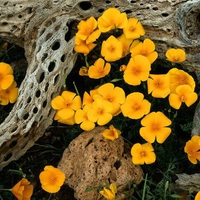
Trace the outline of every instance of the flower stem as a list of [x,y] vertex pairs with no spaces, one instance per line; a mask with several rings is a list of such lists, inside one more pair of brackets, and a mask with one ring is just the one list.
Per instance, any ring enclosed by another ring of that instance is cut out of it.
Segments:
[[142,196],[142,200],[145,200],[145,196],[146,188],[147,178],[148,174],[146,174],[145,177],[144,185],[143,190]]
[[17,170],[15,170],[9,169],[9,172],[20,175],[24,178],[26,177],[26,173],[25,175],[21,169]]
[[49,196],[48,200],[50,200],[52,196],[52,192]]
[[80,96],[79,92],[74,81],[73,80],[73,84],[75,89],[78,96]]
[[7,191],[11,192],[13,190],[11,189],[1,189],[0,187],[0,191]]

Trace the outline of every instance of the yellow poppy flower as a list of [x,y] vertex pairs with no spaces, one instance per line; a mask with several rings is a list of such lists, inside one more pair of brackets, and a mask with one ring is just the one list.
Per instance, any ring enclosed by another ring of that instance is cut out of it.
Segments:
[[115,200],[115,196],[117,192],[117,188],[115,184],[113,183],[111,183],[109,187],[109,188],[104,187],[103,190],[102,189],[99,193],[105,197],[103,198],[106,198],[108,200]]
[[113,109],[111,113],[114,116],[118,115],[121,112],[120,107],[124,102],[125,100],[125,93],[123,89],[119,87],[115,87],[114,84],[110,83],[105,83],[107,84],[104,84],[97,89],[98,93],[93,96],[94,99],[101,98],[108,101],[108,102],[112,103],[113,107]]
[[14,81],[10,87],[4,90],[0,90],[0,105],[7,105],[10,101],[10,103],[14,103],[17,99],[18,95],[18,88],[16,87],[17,85],[18,84]]
[[101,78],[107,75],[108,74],[109,74],[111,67],[110,63],[105,63],[105,61],[101,58],[100,58],[96,60],[94,64],[95,65],[90,66],[88,71],[88,75],[90,78],[97,79]]
[[142,144],[138,143],[136,143],[136,145],[135,143],[131,149],[132,160],[133,164],[137,165],[150,164],[154,163],[156,159],[156,156],[154,152],[153,146],[149,143]]
[[83,107],[86,106],[91,107],[94,100],[93,97],[93,95],[97,93],[97,90],[91,90],[89,95],[89,93],[85,91],[83,95],[83,105],[82,103]]
[[104,125],[108,123],[112,119],[112,115],[111,113],[113,109],[113,105],[109,102],[106,100],[102,100],[104,99],[97,98],[92,104],[91,108],[89,109],[87,113],[88,117],[89,120],[93,122],[97,122],[98,125]]
[[17,199],[18,200],[30,200],[33,193],[33,185],[31,185],[29,181],[27,179],[23,178],[11,189],[11,191],[13,194]]
[[12,67],[8,64],[3,62],[0,62],[0,89],[6,90],[6,89],[10,87],[14,80],[13,71]]
[[130,53],[130,47],[133,41],[132,39],[127,39],[123,33],[121,36],[117,38],[119,42],[120,41],[122,44],[123,50],[122,57],[124,57],[128,54]]
[[79,75],[82,76],[88,76],[88,68],[84,66],[80,68],[79,71]]
[[167,58],[167,60],[172,61],[170,62],[178,63],[182,62],[186,60],[186,55],[184,50],[180,49],[170,48],[172,49],[167,50],[166,54],[165,54]]
[[120,59],[121,57],[122,59],[123,48],[122,43],[116,38],[112,35],[107,39],[108,40],[102,42],[101,53],[101,54],[107,62],[108,61],[116,61]]
[[117,129],[112,125],[111,126],[110,124],[109,129],[105,129],[102,133],[103,137],[105,137],[105,138],[113,141],[114,140],[118,138],[119,138],[119,136],[121,133],[121,131]]
[[136,39],[141,37],[139,36],[143,36],[145,35],[145,31],[141,23],[142,22],[137,21],[139,20],[135,18],[129,18],[128,21],[127,26],[123,29],[123,33],[124,33],[127,39]]
[[120,72],[124,72],[127,66],[125,65],[121,65],[119,70]]
[[127,95],[125,102],[121,107],[122,114],[126,117],[128,117],[132,119],[138,119],[142,118],[142,117],[150,112],[151,103],[148,100],[144,99],[144,95],[142,93],[136,92],[130,93],[132,94]]
[[171,128],[167,127],[165,127],[171,125],[171,120],[165,116],[162,112],[158,111],[159,112],[152,112],[147,115],[141,120],[142,128],[140,128],[140,133],[141,137],[145,139],[147,142],[152,143],[155,141],[155,138],[159,144],[160,142],[160,144],[164,142],[170,134],[171,132]]
[[184,102],[187,106],[188,107],[195,103],[197,101],[198,97],[198,95],[194,92],[193,92],[192,88],[188,85],[181,85],[176,88],[176,93],[171,93],[169,96],[169,100],[170,106],[176,109],[179,109],[180,108],[182,103]]
[[86,44],[89,44],[95,42],[98,37],[99,39],[99,37],[101,33],[99,29],[95,30],[97,27],[97,22],[95,18],[93,17],[88,18],[85,22],[84,20],[80,21],[77,27],[78,28],[78,32],[76,33],[76,37],[80,38],[81,40],[85,41]]
[[156,98],[165,98],[168,94],[169,96],[170,90],[170,78],[169,74],[165,74],[161,75],[162,74],[154,75],[151,74],[147,81],[148,93],[148,94],[152,93],[152,96]]
[[75,123],[74,114],[72,117],[65,119],[62,118],[58,116],[58,112],[57,111],[54,117],[54,120],[58,121],[60,123],[68,125],[74,125]]
[[200,200],[200,190],[196,195],[194,200]]
[[103,12],[103,14],[99,17],[97,21],[98,23],[98,28],[99,28],[101,32],[107,32],[113,29],[118,28],[123,29],[127,24],[127,17],[126,13],[122,13],[116,8],[108,8],[107,10]]
[[153,41],[147,38],[142,42],[141,42],[135,46],[135,47],[130,50],[132,58],[133,57],[137,55],[142,55],[148,58],[151,64],[157,59],[158,55],[158,54],[155,50],[155,45]]
[[128,63],[125,72],[124,70],[124,75],[123,77],[126,83],[128,83],[130,85],[137,86],[135,85],[140,85],[141,81],[146,81],[148,79],[149,73],[151,69],[151,65],[148,59],[145,57],[141,55],[138,55],[133,58],[130,58],[129,62]]
[[86,41],[79,39],[81,38],[75,37],[75,44],[74,51],[76,51],[78,53],[83,53],[85,55],[89,54],[91,50],[95,48],[97,44],[92,43],[86,44]]
[[194,91],[196,84],[193,78],[193,77],[183,70],[177,69],[178,68],[173,68],[168,72],[170,75],[170,89],[173,94],[175,92],[177,87],[180,85],[187,85],[191,86],[192,90]]
[[89,108],[88,106],[84,106],[83,109],[80,109],[76,111],[75,115],[74,119],[75,117],[75,122],[78,124],[80,124],[80,128],[86,131],[90,131],[90,130],[94,129],[95,125],[95,123],[89,120],[88,117],[87,112]]
[[81,100],[80,96],[76,96],[76,93],[75,93],[68,91],[63,91],[62,94],[54,98],[51,103],[53,109],[57,110],[57,114],[59,118],[64,119],[68,119],[74,116],[76,110],[80,109],[81,107]]
[[40,181],[42,189],[49,193],[55,193],[59,191],[61,187],[64,183],[66,177],[64,173],[61,170],[50,165],[48,165],[44,167],[44,171],[41,172],[39,176]]
[[188,154],[187,155],[189,160],[192,164],[197,164],[197,160],[200,161],[200,137],[196,135],[194,137],[193,135],[190,141],[189,139],[188,143],[187,141],[185,146],[184,148],[184,152]]

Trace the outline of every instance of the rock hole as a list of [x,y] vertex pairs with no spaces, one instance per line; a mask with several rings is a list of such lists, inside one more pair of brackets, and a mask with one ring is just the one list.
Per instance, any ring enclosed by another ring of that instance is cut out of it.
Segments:
[[56,31],[58,31],[60,29],[60,25],[58,25],[53,29]]
[[46,73],[42,72],[39,79],[39,83],[40,83],[44,80],[45,76],[45,74]]
[[17,130],[17,126],[15,127],[11,130],[12,133],[16,131]]
[[45,91],[47,91],[49,86],[48,82],[45,87]]
[[58,50],[60,47],[60,42],[59,41],[55,42],[52,46],[52,50]]
[[48,67],[48,71],[51,72],[54,70],[55,66],[55,62],[50,62],[49,66]]
[[90,145],[92,143],[93,139],[92,137],[85,146],[86,147]]
[[132,1],[129,3],[136,3],[136,1]]
[[27,112],[23,117],[24,120],[28,119],[29,115]]
[[156,7],[151,8],[155,11],[159,9]]
[[65,35],[65,41],[67,42],[75,36],[74,27],[77,27],[78,21],[73,20],[73,21],[67,23],[66,25],[68,28],[68,30]]
[[170,15],[167,13],[162,13],[163,18],[164,17],[168,17]]
[[171,30],[169,29],[166,30],[169,32],[171,32]]
[[47,101],[45,100],[42,105],[44,109],[46,107],[47,103]]
[[28,97],[27,102],[28,103],[30,103],[32,99],[30,98],[32,97]]
[[36,107],[34,107],[33,112],[35,115],[38,111],[38,108]]
[[16,146],[17,142],[16,140],[15,140],[11,142],[9,146],[9,148],[12,148]]
[[21,19],[22,17],[21,13],[19,16],[18,14],[18,18]]
[[48,33],[46,36],[45,40],[47,41],[47,40],[51,38],[53,34],[52,33]]
[[12,153],[10,153],[6,155],[5,154],[4,161],[8,161],[12,156]]
[[28,14],[31,14],[32,12],[32,8],[30,6],[27,11]]
[[54,84],[56,84],[57,83],[59,79],[59,75],[56,75],[54,79]]
[[24,141],[26,142],[21,145],[21,149],[24,149],[25,147],[28,143],[28,141]]
[[48,56],[48,54],[46,53],[44,53],[41,59],[42,63]]
[[114,164],[114,167],[118,170],[121,165],[121,163],[118,159]]
[[12,18],[13,16],[13,14],[8,14],[8,18]]
[[62,63],[63,62],[64,62],[66,58],[65,54],[63,54],[60,59]]
[[197,18],[197,23],[199,27],[200,25],[200,13],[198,14],[196,20]]
[[130,10],[125,10],[124,12],[127,14],[131,14],[133,12]]
[[105,10],[101,8],[97,11],[100,13],[103,13],[104,11]]
[[4,26],[8,25],[8,23],[6,22],[2,22],[1,25]]
[[9,3],[7,2],[5,2],[4,5],[5,6]]
[[40,97],[41,92],[39,91],[41,90],[37,90],[35,95],[37,98]]
[[109,4],[112,2],[107,0],[106,3]]
[[79,7],[83,10],[86,10],[84,11],[91,9],[92,5],[90,1],[84,1],[79,3]]

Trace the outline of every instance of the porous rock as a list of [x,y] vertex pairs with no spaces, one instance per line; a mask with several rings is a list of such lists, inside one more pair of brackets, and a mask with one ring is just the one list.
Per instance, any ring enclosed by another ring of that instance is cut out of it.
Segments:
[[[119,191],[122,191],[128,193],[133,193],[133,188],[131,188],[131,185],[140,183],[143,177],[143,172],[140,166],[134,165],[131,160],[130,150],[125,143],[121,136],[117,139],[113,141],[106,139],[102,136],[102,132],[106,127],[98,127],[93,130],[88,132],[83,132],[69,144],[68,148],[64,151],[63,156],[58,166],[66,175],[66,183],[75,191],[74,195],[76,199],[83,200],[89,200],[93,199],[97,200],[104,199],[99,193],[96,188],[89,192],[85,190],[91,187],[95,188],[100,186],[104,186],[109,183],[115,183]],[[117,200],[121,199],[125,199],[128,197],[122,194],[118,194],[116,198]]]

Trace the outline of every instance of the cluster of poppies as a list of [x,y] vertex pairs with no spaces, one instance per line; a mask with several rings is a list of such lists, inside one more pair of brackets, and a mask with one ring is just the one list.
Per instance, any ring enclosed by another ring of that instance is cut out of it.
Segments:
[[13,71],[12,67],[8,64],[3,62],[0,62],[0,105],[8,105],[9,103],[13,103],[17,100],[18,94],[18,90],[16,81],[14,80]]
[[[139,131],[140,136],[148,143],[142,144],[138,143],[134,144],[131,150],[133,164],[150,164],[156,161],[156,156],[152,144],[156,141],[161,144],[167,139],[171,132],[170,126],[172,122],[162,111],[152,111],[152,104],[148,99],[149,96],[160,99],[168,97],[169,105],[178,111],[183,103],[188,107],[197,101],[198,96],[195,90],[195,82],[192,76],[184,70],[174,67],[164,74],[157,74],[151,73],[152,69],[152,63],[157,59],[158,55],[154,42],[148,38],[142,41],[141,37],[145,35],[145,31],[141,23],[135,18],[127,18],[126,13],[121,13],[117,8],[108,8],[97,20],[93,17],[82,21],[77,26],[78,30],[75,37],[75,45],[74,50],[78,53],[84,54],[86,66],[80,67],[79,75],[88,77],[92,79],[101,79],[108,76],[112,69],[116,75],[121,71],[121,76],[106,82],[89,91],[85,91],[82,98],[78,94],[68,91],[63,91],[62,94],[56,97],[52,101],[52,107],[57,111],[54,119],[61,123],[73,125],[78,123],[82,129],[86,131],[92,130],[96,124],[101,126],[109,123],[113,118],[121,113],[125,117],[135,120],[141,119],[141,127]],[[166,52],[166,59],[173,63],[179,63],[185,61],[186,57],[184,50],[172,48]],[[131,87],[135,87],[145,84],[146,92],[138,91],[126,93],[123,87],[115,86],[114,82],[122,81]],[[105,138],[112,140],[117,139],[122,132],[110,124],[110,127],[102,133]],[[88,60],[89,56],[93,59]]]
[[[53,167],[52,165],[49,165],[45,166],[43,171],[40,173],[39,177],[42,189],[47,192],[51,194],[55,193],[59,191],[61,187],[64,183],[66,176],[59,168]],[[10,189],[0,189],[0,190],[9,191],[18,199],[16,200],[30,200],[33,193],[34,187],[26,177],[26,176],[22,171],[18,171],[22,173],[23,178],[19,181]]]
[[[75,45],[74,50],[78,53],[84,55],[85,66],[80,66],[79,75],[92,79],[99,79],[101,84],[94,87],[84,92],[82,98],[78,92],[64,91],[52,100],[52,107],[56,110],[55,121],[69,125],[80,124],[81,129],[88,131],[92,130],[96,125],[103,126],[101,125],[111,124],[102,134],[106,139],[113,140],[117,139],[121,135],[121,130],[119,130],[112,125],[112,119],[120,114],[122,117],[134,120],[140,120],[141,127],[139,131],[140,136],[147,142],[143,144],[135,143],[131,149],[132,161],[135,164],[153,164],[156,160],[156,155],[152,143],[156,142],[161,144],[168,138],[171,133],[170,125],[173,123],[162,110],[153,110],[152,99],[168,99],[168,106],[176,110],[180,109],[184,103],[188,108],[197,101],[198,96],[195,90],[196,85],[194,79],[190,74],[183,70],[175,67],[176,63],[180,63],[186,60],[185,50],[172,48],[166,51],[166,60],[172,63],[172,67],[167,73],[163,74],[153,73],[152,65],[158,56],[154,42],[148,38],[142,39],[145,34],[145,30],[137,18],[127,18],[126,13],[121,13],[117,8],[109,8],[96,20],[93,16],[80,22],[77,27],[78,30],[75,36]],[[188,155],[188,159],[195,165],[200,158],[199,151],[200,144],[198,139],[192,138],[186,145],[184,150]],[[117,190],[112,184],[110,187],[105,188],[100,192],[106,199],[113,199]],[[127,85],[130,90],[122,86]],[[143,87],[143,91],[139,90]]]

